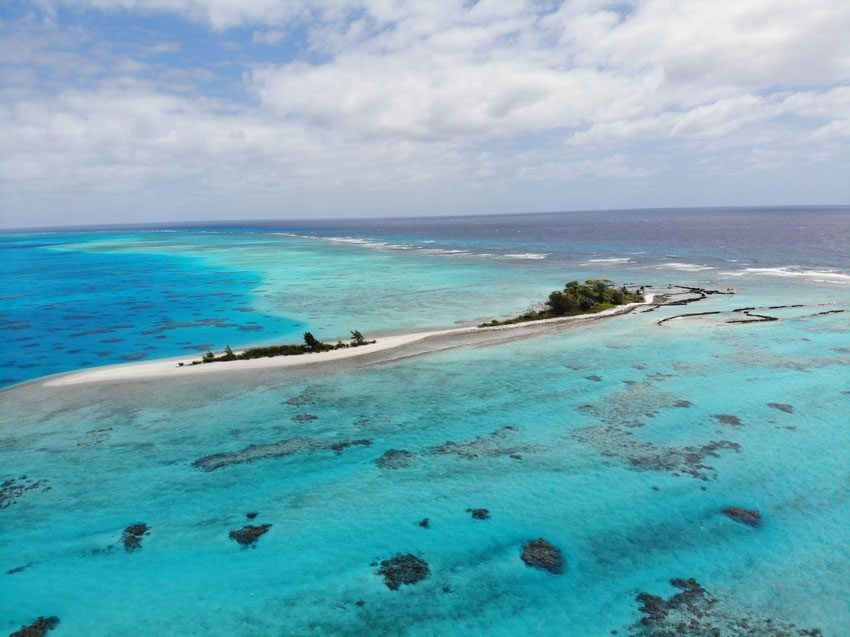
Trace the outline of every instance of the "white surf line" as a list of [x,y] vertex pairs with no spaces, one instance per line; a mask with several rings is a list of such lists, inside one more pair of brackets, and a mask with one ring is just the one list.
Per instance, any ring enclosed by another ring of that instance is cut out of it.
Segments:
[[508,330],[539,325],[577,321],[626,313],[636,307],[653,303],[654,294],[646,294],[643,302],[623,305],[595,313],[522,322],[513,324],[483,327],[472,326],[381,337],[374,343],[357,347],[310,354],[258,358],[192,365],[192,359],[180,358],[160,359],[148,362],[127,363],[90,369],[84,371],[64,373],[50,377],[40,384],[47,387],[54,387],[121,380],[140,380],[183,377],[190,375],[217,373],[230,371],[293,367],[309,365],[319,365],[396,348],[431,337]]

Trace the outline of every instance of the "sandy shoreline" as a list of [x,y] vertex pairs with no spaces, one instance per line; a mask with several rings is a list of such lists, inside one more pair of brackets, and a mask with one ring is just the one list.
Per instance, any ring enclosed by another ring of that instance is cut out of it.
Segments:
[[475,326],[426,331],[377,338],[375,343],[352,348],[317,353],[191,365],[191,360],[197,360],[197,356],[162,359],[146,362],[126,363],[55,375],[37,383],[47,387],[56,387],[100,382],[194,377],[198,375],[234,371],[321,365],[396,348],[433,337],[512,330],[556,323],[574,322],[613,316],[631,312],[634,308],[653,303],[654,294],[646,294],[644,302],[623,305],[596,313],[480,328]]

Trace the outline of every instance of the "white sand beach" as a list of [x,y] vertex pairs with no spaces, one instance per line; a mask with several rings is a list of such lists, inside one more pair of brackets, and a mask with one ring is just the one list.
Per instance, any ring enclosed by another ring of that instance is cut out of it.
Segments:
[[53,387],[112,381],[176,378],[192,375],[231,372],[235,370],[251,370],[321,365],[396,348],[432,337],[510,330],[557,323],[581,322],[628,313],[639,306],[652,304],[655,294],[646,294],[644,302],[623,305],[596,313],[554,318],[504,325],[485,327],[469,326],[380,337],[373,343],[357,347],[309,354],[250,359],[195,365],[191,365],[192,360],[197,360],[197,356],[162,359],[146,362],[129,363],[100,367],[78,372],[67,373],[49,377],[40,383],[44,386]]

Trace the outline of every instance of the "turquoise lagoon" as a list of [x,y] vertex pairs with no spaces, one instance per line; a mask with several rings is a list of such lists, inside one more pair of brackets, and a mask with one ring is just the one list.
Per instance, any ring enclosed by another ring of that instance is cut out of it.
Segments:
[[[485,634],[648,635],[661,628],[641,623],[639,592],[670,599],[673,578],[695,578],[713,598],[696,634],[797,635],[804,628],[845,636],[850,615],[850,462],[850,286],[839,243],[849,230],[838,218],[833,256],[811,250],[808,257],[768,245],[755,256],[715,241],[686,245],[675,239],[629,237],[629,246],[563,240],[466,238],[462,229],[432,229],[266,228],[56,235],[42,251],[101,259],[122,272],[135,260],[159,259],[174,278],[215,276],[208,290],[237,294],[211,312],[182,298],[181,312],[242,326],[232,308],[249,305],[264,334],[207,324],[176,327],[164,332],[190,342],[205,334],[218,345],[297,337],[306,328],[335,339],[356,328],[377,333],[446,325],[516,312],[568,278],[596,276],[660,286],[677,283],[736,289],[737,294],[570,327],[490,346],[439,342],[319,368],[156,381],[46,387],[36,380],[1,392],[0,464],[6,485],[0,520],[0,619],[9,633],[43,615],[61,618],[55,635]],[[431,575],[418,583],[390,591],[377,572],[381,561],[408,552],[427,561]],[[523,542],[542,537],[561,548],[568,566],[561,576],[528,567],[520,559]],[[204,471],[199,458],[277,443],[278,455]],[[805,308],[767,310],[781,321],[728,325],[735,307],[805,304]],[[253,548],[243,548],[227,534],[249,523],[272,525]],[[162,317],[135,314],[122,320],[139,345]],[[126,551],[121,543],[123,529],[139,521],[150,525],[139,550]],[[761,524],[753,528],[722,515],[728,505],[760,510]],[[163,339],[150,339],[152,356],[180,354]],[[709,311],[722,313],[656,324],[668,315]],[[404,450],[396,463],[377,462],[389,450]],[[488,508],[489,520],[473,519],[470,508]],[[115,298],[99,287],[101,305]],[[159,310],[176,311],[161,297]]]

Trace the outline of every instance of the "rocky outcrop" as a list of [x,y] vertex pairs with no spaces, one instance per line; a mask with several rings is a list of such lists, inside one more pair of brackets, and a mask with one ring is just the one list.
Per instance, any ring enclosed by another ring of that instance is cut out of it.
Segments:
[[268,532],[272,525],[270,524],[263,524],[261,525],[247,525],[237,530],[230,531],[229,535],[230,539],[234,540],[244,547],[254,547],[261,536]]
[[[699,317],[701,316],[718,315],[722,313],[719,311],[706,311],[708,312],[687,313],[671,316],[657,321],[656,324],[660,326],[670,321],[684,318]],[[669,305],[673,305],[676,303],[672,303]]]
[[144,536],[149,534],[149,526],[145,523],[137,523],[129,526],[124,530],[121,541],[126,551],[131,552],[141,548],[142,544],[142,539]]
[[566,567],[566,562],[559,548],[558,548],[544,539],[540,538],[530,541],[523,545],[521,558],[526,565],[543,570],[553,574],[562,574]]
[[31,624],[23,627],[17,631],[10,634],[10,637],[44,637],[48,632],[53,630],[61,621],[58,617],[53,616],[49,617],[39,617]]
[[412,554],[400,554],[390,559],[380,562],[379,574],[383,576],[386,586],[392,590],[397,590],[403,585],[411,585],[427,578],[430,574],[430,570],[428,564],[422,559]]

